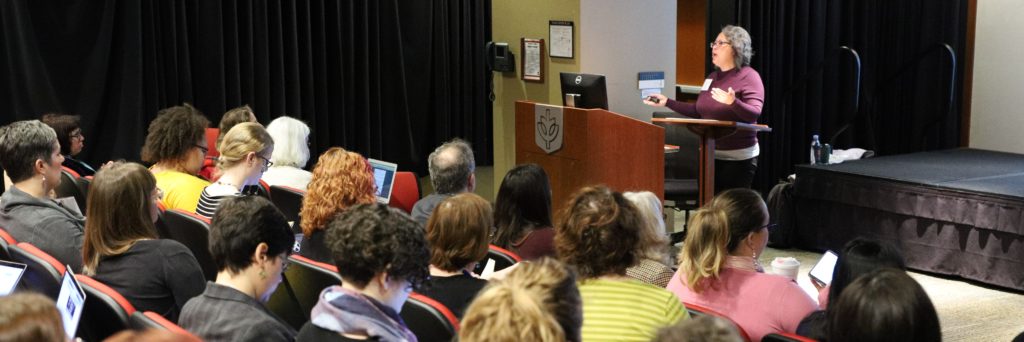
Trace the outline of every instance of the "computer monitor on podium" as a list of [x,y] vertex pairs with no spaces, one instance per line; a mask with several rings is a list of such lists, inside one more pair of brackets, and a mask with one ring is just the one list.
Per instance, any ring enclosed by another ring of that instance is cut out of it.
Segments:
[[560,75],[563,106],[589,109],[599,108],[609,110],[605,76],[601,75],[561,72]]

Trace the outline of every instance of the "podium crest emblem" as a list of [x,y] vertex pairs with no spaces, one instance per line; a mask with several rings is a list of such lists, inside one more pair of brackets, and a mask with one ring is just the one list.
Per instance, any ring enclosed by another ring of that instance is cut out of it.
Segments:
[[552,153],[561,149],[563,140],[563,107],[539,105],[535,105],[535,142],[538,147],[547,153]]

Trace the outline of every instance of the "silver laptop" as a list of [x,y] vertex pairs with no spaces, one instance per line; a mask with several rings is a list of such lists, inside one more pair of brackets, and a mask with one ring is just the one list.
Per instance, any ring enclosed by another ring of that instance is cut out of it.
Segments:
[[13,292],[16,288],[27,267],[26,264],[19,263],[0,260],[0,296],[5,296]]
[[367,159],[371,165],[377,190],[376,196],[379,203],[388,204],[391,196],[395,175],[397,171],[397,164],[371,159]]
[[74,339],[84,307],[84,303],[86,296],[84,291],[78,282],[73,273],[70,266],[66,266],[66,271],[62,279],[62,284],[56,302],[56,306],[61,315],[65,331],[69,339]]

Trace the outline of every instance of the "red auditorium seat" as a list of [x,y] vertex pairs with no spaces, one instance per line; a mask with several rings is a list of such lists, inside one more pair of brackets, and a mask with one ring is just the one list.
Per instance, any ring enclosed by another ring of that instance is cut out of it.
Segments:
[[9,250],[9,246],[15,245],[18,242],[5,230],[0,227],[0,260],[5,260],[9,261],[12,260]]
[[733,324],[737,329],[744,340],[745,341],[751,341],[749,336],[742,327],[737,324],[730,318],[718,312],[706,307],[700,305],[687,302],[682,302],[691,316],[696,317],[707,315],[718,317],[727,320]]
[[413,292],[403,306],[400,314],[402,318],[411,331],[415,334],[420,341],[450,341],[453,337],[457,335],[459,328],[459,321],[451,311],[441,303],[436,301],[421,294]]
[[61,280],[66,270],[65,265],[61,263],[56,259],[33,245],[25,242],[21,242],[16,245],[9,246],[9,251],[13,261],[26,264],[27,266],[26,272],[23,274],[21,282],[29,289],[36,291],[53,299],[57,298],[61,284]]
[[298,329],[310,319],[309,314],[316,303],[322,290],[333,285],[340,285],[342,280],[335,266],[326,263],[318,262],[302,256],[294,254],[288,257],[291,264],[284,274],[282,282],[271,296],[267,304],[267,308],[295,328]]
[[83,275],[75,275],[86,294],[86,298],[77,335],[87,341],[101,341],[122,330],[130,328],[129,319],[136,311],[133,305],[119,293],[106,285],[90,277]]
[[216,280],[217,268],[210,255],[208,237],[209,233],[210,221],[204,217],[195,214],[191,212],[175,209],[171,209],[164,212],[159,219],[162,225],[162,229],[166,230],[167,238],[177,241],[189,248],[201,267],[206,280],[212,281]]
[[66,167],[62,167],[63,169],[61,173],[61,183],[54,190],[57,198],[73,197],[79,208],[80,212],[84,214],[86,211],[86,195],[78,185],[78,180],[80,179],[75,172]]
[[142,312],[136,311],[130,318],[131,327],[136,330],[141,330],[156,329],[169,331],[179,335],[190,341],[201,341],[201,339],[160,315],[151,311]]
[[761,341],[764,342],[816,342],[817,340],[795,334],[791,333],[773,333],[764,336]]
[[487,256],[482,261],[478,262],[474,269],[474,273],[481,274],[485,268],[488,260],[494,260],[495,264],[494,271],[499,271],[509,267],[521,261],[521,257],[515,253],[492,244],[488,248]]
[[395,178],[392,187],[392,192],[390,200],[388,204],[392,207],[398,208],[410,214],[414,205],[420,198],[420,194],[418,182],[416,174],[412,172],[403,171],[395,172]]

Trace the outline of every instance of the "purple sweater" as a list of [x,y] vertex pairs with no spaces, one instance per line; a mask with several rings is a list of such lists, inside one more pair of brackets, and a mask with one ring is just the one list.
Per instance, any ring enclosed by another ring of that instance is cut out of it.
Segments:
[[[750,123],[756,123],[761,113],[764,100],[764,87],[759,75],[752,67],[743,67],[724,72],[717,70],[708,75],[712,82],[708,90],[700,92],[696,103],[680,102],[670,99],[666,103],[667,107],[678,113],[695,118],[709,119]],[[747,148],[757,144],[757,136],[755,131],[737,131],[736,133],[716,140],[716,148],[720,150],[734,150]],[[710,89],[717,88],[727,91],[730,86],[735,91],[736,99],[732,105],[726,105],[717,101],[712,98]]]

